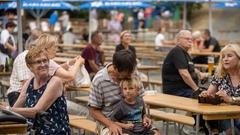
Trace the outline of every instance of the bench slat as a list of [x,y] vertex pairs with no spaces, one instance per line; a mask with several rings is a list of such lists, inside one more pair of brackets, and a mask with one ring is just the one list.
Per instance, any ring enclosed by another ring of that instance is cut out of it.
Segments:
[[69,123],[71,127],[83,129],[90,132],[95,133],[97,133],[96,128],[97,127],[96,122],[93,121],[88,119],[81,116],[71,115],[69,115]]
[[158,119],[166,121],[172,121],[177,123],[181,123],[181,124],[193,126],[195,123],[195,121],[193,117],[187,116],[181,114],[173,113],[166,112],[154,109],[150,109],[150,116],[155,119]]

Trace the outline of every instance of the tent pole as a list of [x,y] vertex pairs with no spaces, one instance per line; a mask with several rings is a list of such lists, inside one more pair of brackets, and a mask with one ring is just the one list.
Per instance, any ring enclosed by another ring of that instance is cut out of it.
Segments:
[[212,24],[212,7],[211,9],[212,4],[211,0],[209,2],[209,29],[211,33],[213,33]]
[[183,10],[184,10],[183,13],[183,29],[186,29],[187,17],[187,3],[185,1],[184,3],[183,7],[184,5]]
[[23,50],[22,33],[22,23],[21,8],[21,0],[17,0],[17,11],[18,21],[17,19],[18,26],[17,24],[18,30],[18,37],[17,35],[18,39],[17,37],[18,41],[18,53],[21,53]]
[[88,42],[91,43],[91,33],[92,35],[91,31],[91,27],[90,29],[91,23],[91,8],[89,8],[89,29],[88,27],[89,31],[89,32],[88,36],[89,34],[88,38]]

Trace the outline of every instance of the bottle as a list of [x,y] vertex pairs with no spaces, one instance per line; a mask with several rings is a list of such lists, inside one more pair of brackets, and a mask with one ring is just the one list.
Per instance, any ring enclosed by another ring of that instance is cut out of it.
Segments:
[[8,58],[6,58],[5,63],[4,71],[7,72],[9,72],[9,65]]
[[213,74],[214,66],[214,57],[210,56],[208,58],[208,72],[210,76]]

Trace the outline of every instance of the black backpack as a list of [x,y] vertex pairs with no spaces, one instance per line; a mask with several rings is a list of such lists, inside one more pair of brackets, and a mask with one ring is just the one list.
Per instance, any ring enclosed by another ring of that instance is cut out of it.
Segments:
[[27,123],[26,118],[19,114],[9,110],[5,109],[0,109],[0,123],[14,123],[25,124]]

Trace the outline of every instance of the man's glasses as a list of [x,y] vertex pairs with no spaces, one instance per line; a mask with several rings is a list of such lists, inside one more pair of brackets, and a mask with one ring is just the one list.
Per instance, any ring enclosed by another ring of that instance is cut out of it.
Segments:
[[47,59],[41,59],[43,60],[39,60],[31,62],[30,64],[34,64],[41,65],[42,63],[45,64],[49,62],[49,60]]

